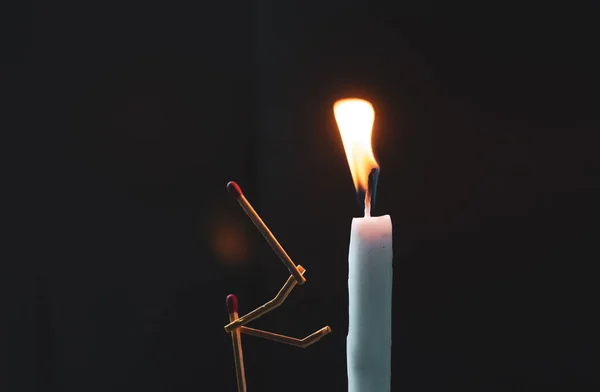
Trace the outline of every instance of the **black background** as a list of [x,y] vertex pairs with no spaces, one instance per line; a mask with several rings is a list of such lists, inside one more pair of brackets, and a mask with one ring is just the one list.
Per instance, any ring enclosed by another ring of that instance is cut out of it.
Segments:
[[411,7],[379,1],[125,2],[15,2],[3,10],[2,84],[7,154],[5,190],[11,236],[7,237],[7,325],[8,391],[235,391],[235,380],[224,298],[235,291],[243,314],[274,296],[288,273],[225,189],[226,182],[235,179],[294,260],[306,268],[307,284],[296,289],[281,308],[252,325],[299,338],[329,324],[334,331],[315,346],[302,350],[248,337],[243,340],[249,391],[346,390],[345,341],[347,322],[347,250],[351,218],[360,214],[331,106],[336,99],[354,95],[371,100],[377,111],[373,145],[381,167],[376,214],[391,214],[394,226],[394,331],[392,391],[448,390],[468,382],[490,392],[541,383],[580,384],[600,383],[600,338],[597,317],[597,278],[591,268],[598,260],[592,180],[599,87],[597,49],[599,6],[593,2],[546,4],[491,2],[471,4],[419,2]]

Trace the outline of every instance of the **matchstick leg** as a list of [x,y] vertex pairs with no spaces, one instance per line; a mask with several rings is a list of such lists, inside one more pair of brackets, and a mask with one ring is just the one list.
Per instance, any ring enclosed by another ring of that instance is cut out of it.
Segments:
[[270,332],[247,327],[243,326],[239,328],[240,332],[253,336],[258,337],[302,348],[305,348],[315,343],[331,332],[331,328],[327,326],[302,339],[295,338]]
[[[246,386],[245,373],[241,340],[241,332],[239,328],[237,328],[231,331],[232,342],[238,390],[238,392],[246,392]],[[232,294],[228,295],[226,302],[228,309],[230,321],[235,321],[238,317],[238,304],[236,296]]]
[[[280,306],[283,303],[297,283],[293,276],[290,276],[284,285],[273,299],[249,313],[235,320],[224,327],[226,332],[230,332],[234,329],[244,325],[256,319]],[[298,269],[302,275],[305,273],[305,269],[300,265],[298,265]]]

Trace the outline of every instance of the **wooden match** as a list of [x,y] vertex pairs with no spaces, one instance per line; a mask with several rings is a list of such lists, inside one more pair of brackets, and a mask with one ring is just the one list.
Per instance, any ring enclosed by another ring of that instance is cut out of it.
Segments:
[[[243,316],[234,320],[230,320],[230,324],[225,326],[225,331],[229,332],[250,322],[273,310],[278,307],[283,303],[297,283],[296,279],[292,276],[290,276],[284,285],[273,299],[258,308]],[[297,265],[297,269],[303,278],[305,270],[301,265]]]
[[239,328],[241,332],[252,336],[259,337],[278,342],[302,348],[305,348],[313,344],[331,332],[331,328],[327,326],[302,339],[299,339],[265,331],[243,326]]
[[246,198],[238,184],[232,181],[227,184],[227,190],[234,196],[242,208],[269,244],[273,250],[292,274],[298,284],[302,285],[306,280],[299,271],[294,263],[275,237]]
[[[242,350],[240,329],[237,328],[231,331],[232,341],[237,382],[238,392],[246,392],[246,386],[245,373]],[[237,297],[231,293],[226,299],[230,323],[238,319],[238,304]]]

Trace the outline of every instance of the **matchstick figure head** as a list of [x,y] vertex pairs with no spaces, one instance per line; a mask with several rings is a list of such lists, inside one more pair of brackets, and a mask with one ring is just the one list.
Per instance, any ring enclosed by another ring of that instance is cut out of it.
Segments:
[[228,311],[230,314],[236,312],[237,314],[238,310],[238,302],[237,297],[233,294],[229,294],[226,299],[226,303],[227,305]]
[[226,187],[227,187],[228,192],[236,197],[236,198],[242,195],[243,195],[243,193],[241,189],[237,183],[233,181],[229,181],[231,182],[228,182]]

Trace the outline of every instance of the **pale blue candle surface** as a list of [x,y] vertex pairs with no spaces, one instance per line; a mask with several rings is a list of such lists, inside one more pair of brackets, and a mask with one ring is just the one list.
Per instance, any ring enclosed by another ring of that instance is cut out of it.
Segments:
[[392,277],[392,261],[393,257],[392,242],[392,223],[389,215],[377,217],[354,218],[352,222],[351,236],[349,250],[349,273],[348,280],[349,302],[349,327],[347,339],[348,392],[389,392],[391,383],[391,365]]

